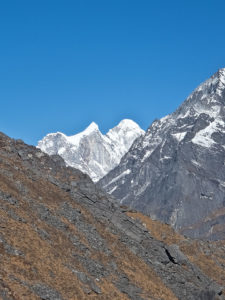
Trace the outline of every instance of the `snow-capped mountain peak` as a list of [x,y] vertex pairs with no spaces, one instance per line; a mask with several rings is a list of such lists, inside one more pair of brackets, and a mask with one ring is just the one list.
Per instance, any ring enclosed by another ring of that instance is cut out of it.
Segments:
[[60,132],[47,134],[39,143],[37,147],[50,155],[59,154],[65,161],[68,165],[79,169],[90,176],[94,181],[98,181],[102,177],[118,164],[123,155],[128,151],[135,139],[145,132],[132,120],[124,119],[118,125],[108,131],[108,132],[105,136],[101,133],[97,124],[93,122],[83,131],[77,134],[71,136],[67,136]]
[[123,130],[128,128],[129,129],[137,130],[141,130],[140,126],[137,123],[130,119],[123,119],[115,128],[123,129]]
[[225,68],[222,68],[218,70],[219,75],[220,79],[224,84],[225,80]]
[[159,120],[153,122],[143,137],[138,138],[128,152],[121,160],[119,165],[107,174],[99,183],[109,193],[119,200],[121,204],[130,206],[164,222],[169,223],[177,229],[190,236],[217,239],[225,236],[225,215],[219,214],[224,210],[225,176],[225,68],[223,68],[197,87],[175,112]]
[[198,116],[203,113],[204,113],[214,118],[218,117],[224,114],[224,109],[225,103],[224,99],[225,93],[225,68],[220,68],[215,74],[205,81],[199,85],[172,115],[176,118],[182,118]]
[[123,119],[118,125],[111,129],[107,132],[106,136],[113,140],[115,140],[119,138],[123,138],[124,135],[131,135],[129,136],[137,135],[144,134],[144,130],[142,130],[138,124],[133,121],[128,119]]
[[[124,119],[115,127],[111,129],[107,132],[106,136],[109,140],[113,142],[114,146],[117,150],[117,154],[118,158],[120,157],[119,161],[122,157],[128,150],[136,138],[144,134],[144,130],[141,129],[138,124],[133,121],[128,119]],[[118,164],[119,162],[117,158]]]
[[70,136],[66,136],[67,139],[69,143],[73,144],[78,147],[80,142],[82,138],[86,137],[92,134],[97,134],[101,135],[101,133],[98,126],[95,122],[92,122],[85,130],[77,134]]
[[93,122],[82,132],[88,135],[89,134],[93,132],[94,131],[99,131],[99,129],[98,125],[94,122]]

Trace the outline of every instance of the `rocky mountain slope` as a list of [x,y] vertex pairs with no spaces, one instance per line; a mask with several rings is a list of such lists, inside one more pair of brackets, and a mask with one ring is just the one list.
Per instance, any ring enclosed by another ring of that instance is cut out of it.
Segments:
[[117,205],[111,197],[102,191],[92,182],[88,176],[70,167],[66,167],[64,162],[57,154],[51,157],[32,146],[28,146],[21,141],[8,138],[0,133],[0,298],[5,300],[24,299],[30,300],[35,299],[55,300],[68,299],[100,299],[165,300],[176,299],[201,300],[224,299],[225,276],[224,271],[225,259],[224,254],[225,244],[202,242],[198,244],[175,234],[168,226],[153,222],[148,217]]
[[154,121],[145,134],[135,141],[128,153],[122,158],[120,164],[100,181],[100,185],[108,192],[119,199],[121,203],[136,209],[154,218],[170,224],[177,230],[191,237],[202,238],[210,240],[225,239],[225,233],[225,69],[220,69],[217,73],[200,85],[184,102],[175,112],[159,120]]
[[134,121],[125,119],[120,122],[117,126],[109,130],[109,131],[105,136],[101,133],[97,125],[93,122],[82,132],[72,136],[67,136],[64,134],[59,132],[55,133],[51,133],[38,142],[38,148],[50,155],[57,154],[61,156],[69,166],[79,169],[90,176],[93,181],[97,181],[117,165],[118,165],[122,156],[128,151],[135,139],[145,133]]

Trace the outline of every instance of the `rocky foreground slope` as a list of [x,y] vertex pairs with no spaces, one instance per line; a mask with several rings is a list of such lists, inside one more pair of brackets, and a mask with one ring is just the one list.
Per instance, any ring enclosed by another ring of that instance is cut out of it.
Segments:
[[148,299],[180,299],[201,300],[224,299],[225,271],[225,243],[194,242],[177,235],[167,226],[153,221],[139,213],[128,210],[113,203],[113,199],[95,186],[88,176],[70,167],[66,167],[62,159],[58,156],[50,157],[34,147],[28,146],[21,141],[8,138],[0,133],[0,298],[5,300],[22,299],[46,299],[50,300],[73,299],[81,300],[86,299],[131,299],[135,300]]
[[93,181],[97,181],[105,175],[116,166],[119,164],[121,158],[130,148],[136,138],[144,134],[144,131],[133,121],[128,119],[124,119],[116,126],[108,131],[107,135],[103,135],[100,131],[97,124],[93,122],[82,132],[79,133],[72,136],[67,136],[60,132],[47,134],[42,140],[38,142],[38,147],[44,152],[50,155],[58,154],[64,159],[67,165],[76,168],[89,175]]
[[198,87],[174,113],[152,123],[145,135],[136,140],[129,151],[121,160],[120,164],[100,181],[100,185],[108,192],[117,198],[121,203],[145,213],[153,218],[172,225],[177,230],[191,237],[212,240],[225,239],[225,68],[220,70]]

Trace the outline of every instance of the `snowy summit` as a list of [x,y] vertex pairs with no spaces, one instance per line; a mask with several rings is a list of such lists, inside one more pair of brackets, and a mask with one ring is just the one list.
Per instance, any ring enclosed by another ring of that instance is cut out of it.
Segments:
[[222,68],[204,82],[199,85],[174,113],[153,122],[144,135],[137,139],[128,152],[121,160],[119,164],[104,177],[100,180],[99,185],[123,204],[172,226],[177,230],[193,238],[200,238],[210,240],[225,239],[225,215],[224,211],[225,201],[225,82],[225,68]]
[[96,182],[116,166],[118,165],[123,155],[126,154],[136,138],[145,133],[139,126],[138,124],[131,120],[124,119],[115,127],[109,130],[105,136],[101,133],[97,124],[93,122],[82,132],[79,133],[72,136],[67,136],[60,132],[47,134],[43,139],[38,142],[38,147],[44,152],[50,155],[57,154],[61,156],[68,165],[78,169],[87,174]]

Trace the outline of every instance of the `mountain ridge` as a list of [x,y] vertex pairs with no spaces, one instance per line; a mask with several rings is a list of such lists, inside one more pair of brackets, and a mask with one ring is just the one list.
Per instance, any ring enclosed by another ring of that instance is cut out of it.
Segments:
[[138,138],[116,168],[110,172],[98,183],[122,203],[145,213],[154,218],[170,224],[177,230],[192,237],[198,237],[208,239],[221,239],[225,237],[225,215],[221,214],[225,204],[224,198],[225,176],[224,164],[225,148],[225,68],[218,71],[210,78],[198,86],[191,94],[178,108],[175,112],[159,120],[154,121],[148,129],[145,135]]
[[104,135],[101,133],[97,124],[93,122],[83,131],[77,134],[71,136],[67,136],[60,132],[47,134],[43,139],[38,142],[38,148],[51,155],[58,154],[66,161],[67,165],[80,169],[82,172],[86,173],[91,177],[93,181],[97,181],[118,164],[121,158],[129,149],[135,139],[145,132],[133,121],[128,119],[123,119],[118,125],[111,129]]

